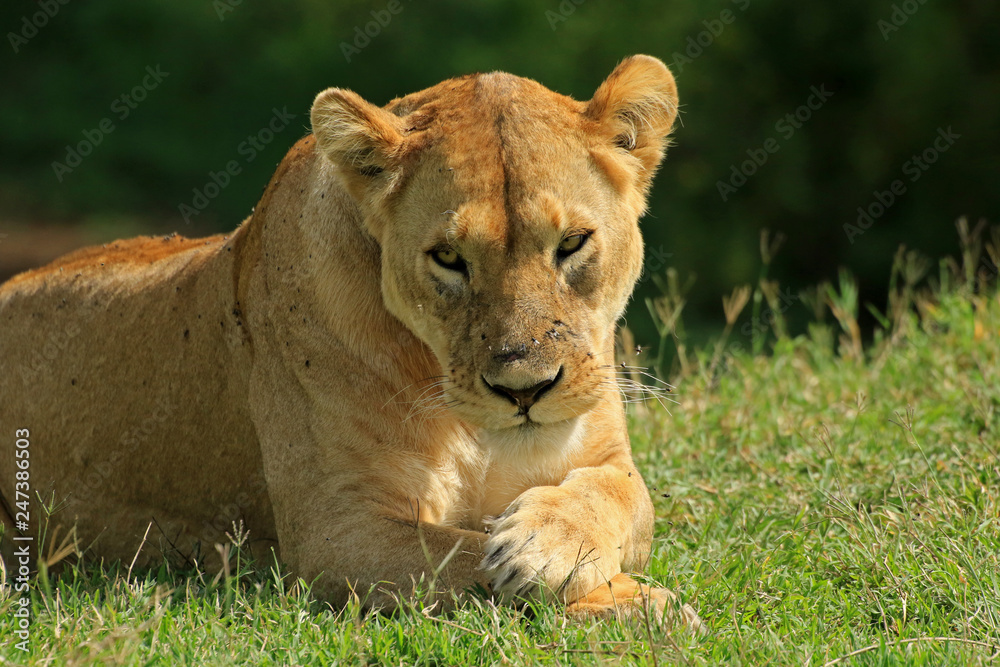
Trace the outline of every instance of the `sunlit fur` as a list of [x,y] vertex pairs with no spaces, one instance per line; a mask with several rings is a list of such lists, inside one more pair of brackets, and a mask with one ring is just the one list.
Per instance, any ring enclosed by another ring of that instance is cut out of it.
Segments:
[[[200,240],[148,238],[83,251],[19,276],[0,288],[0,345],[5,359],[30,358],[44,332],[77,323],[80,331],[48,369],[27,382],[15,372],[0,376],[1,432],[26,425],[45,434],[33,444],[33,480],[62,504],[53,521],[77,525],[83,544],[99,557],[132,559],[151,520],[157,525],[137,561],[156,561],[165,553],[191,560],[208,553],[221,535],[205,527],[242,519],[255,549],[279,545],[281,558],[322,597],[340,604],[355,590],[371,605],[389,605],[452,554],[435,583],[457,593],[479,582],[503,599],[548,588],[589,612],[616,608],[612,589],[629,596],[640,590],[618,573],[641,568],[649,552],[653,517],[649,494],[631,459],[620,390],[633,391],[613,367],[614,330],[641,269],[642,249],[638,220],[678,108],[673,78],[660,60],[636,55],[619,65],[588,102],[580,102],[508,73],[477,74],[453,79],[377,108],[346,89],[324,90],[312,107],[313,132],[288,151],[251,217],[232,235]],[[171,411],[134,446],[121,437],[163,398]],[[559,377],[529,408],[495,388],[516,391]],[[13,455],[0,455],[0,491],[12,498]],[[560,241],[573,234],[587,235],[576,253],[557,257]],[[81,494],[81,480],[98,480]]]

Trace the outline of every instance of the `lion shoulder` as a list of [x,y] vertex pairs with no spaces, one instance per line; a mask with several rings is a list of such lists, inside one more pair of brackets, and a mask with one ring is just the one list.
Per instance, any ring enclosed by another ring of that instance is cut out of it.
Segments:
[[61,256],[45,265],[13,276],[4,286],[13,288],[18,285],[42,282],[57,274],[69,276],[82,275],[91,275],[88,270],[98,268],[148,267],[185,252],[201,247],[213,248],[225,242],[229,235],[220,234],[202,238],[188,238],[175,234],[161,236],[143,236],[82,248]]

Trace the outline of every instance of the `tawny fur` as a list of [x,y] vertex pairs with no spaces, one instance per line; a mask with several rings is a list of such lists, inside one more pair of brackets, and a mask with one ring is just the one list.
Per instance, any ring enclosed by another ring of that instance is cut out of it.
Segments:
[[[623,61],[587,104],[555,93],[532,81],[501,73],[463,76],[376,108],[352,92],[333,88],[318,95],[312,110],[313,132],[289,150],[252,215],[231,235],[205,239],[143,238],[82,250],[14,278],[0,288],[0,434],[0,490],[9,501],[14,495],[13,430],[31,429],[31,485],[59,505],[54,522],[76,526],[81,543],[97,558],[131,560],[151,520],[156,522],[139,560],[155,562],[165,555],[203,561],[231,521],[243,521],[258,555],[280,547],[280,558],[321,597],[342,604],[353,589],[374,606],[386,606],[452,554],[437,583],[457,593],[481,583],[503,599],[549,592],[587,614],[634,606],[636,584],[620,573],[642,569],[650,549],[653,515],[648,491],[632,461],[621,400],[613,380],[613,332],[641,269],[642,245],[638,227],[652,175],[661,160],[678,105],[673,78],[661,61],[640,55]],[[558,378],[526,413],[488,385],[518,390]],[[432,253],[450,247],[464,258],[466,274],[435,264]],[[573,234],[590,234],[578,253],[559,259],[556,248]],[[667,604],[668,592],[643,590],[660,612]]]

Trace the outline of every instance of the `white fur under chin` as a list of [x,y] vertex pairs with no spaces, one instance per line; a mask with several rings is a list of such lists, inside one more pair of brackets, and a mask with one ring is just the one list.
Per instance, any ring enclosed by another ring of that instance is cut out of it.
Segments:
[[560,422],[545,424],[533,422],[501,430],[481,430],[479,443],[482,448],[489,451],[492,459],[498,463],[514,460],[524,467],[544,466],[551,465],[560,459],[568,459],[576,452],[582,441],[586,428],[586,416],[578,416]]

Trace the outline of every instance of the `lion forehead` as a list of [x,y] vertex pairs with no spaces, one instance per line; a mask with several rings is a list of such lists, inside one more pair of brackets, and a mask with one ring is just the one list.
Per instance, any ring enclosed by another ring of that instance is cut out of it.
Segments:
[[434,87],[392,102],[385,108],[396,114],[403,114],[406,138],[401,154],[423,157],[428,152],[438,156],[444,167],[462,178],[461,189],[471,198],[495,195],[505,181],[511,189],[518,187],[517,181],[531,182],[558,164],[565,168],[584,165],[586,126],[582,103],[554,92],[531,80],[504,73],[474,75],[444,82]]
[[579,102],[550,91],[535,82],[506,74],[488,74],[453,81],[390,104],[389,110],[411,112],[402,119],[410,132],[403,150],[414,156],[395,193],[403,200],[409,199],[410,209],[399,220],[429,219],[435,235],[444,232],[448,241],[477,240],[490,247],[509,247],[517,239],[527,235],[547,238],[575,225],[591,225],[613,208],[613,189],[592,158],[587,125]]

